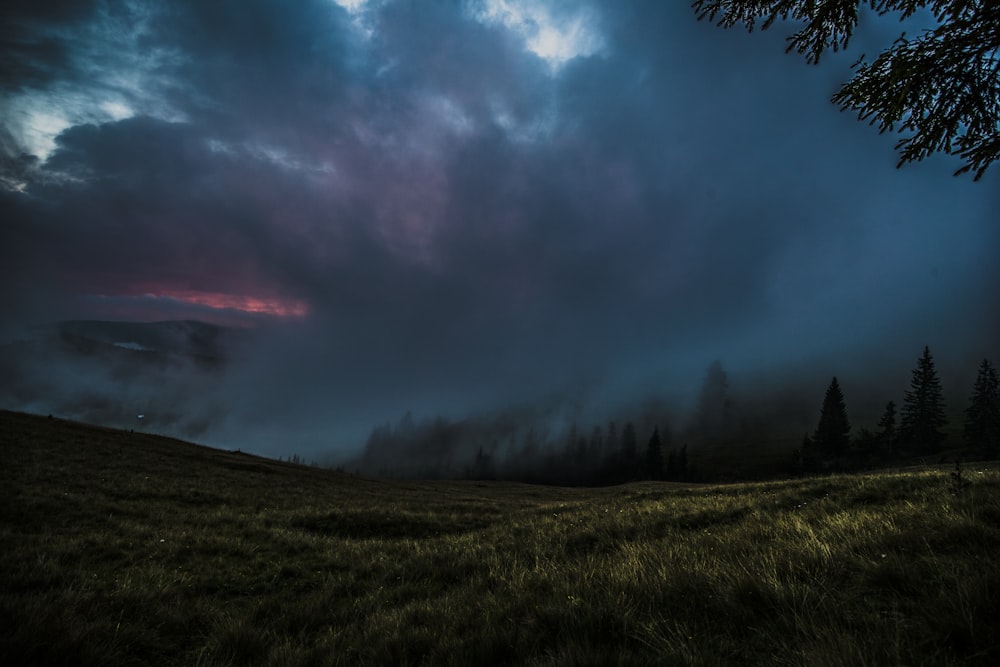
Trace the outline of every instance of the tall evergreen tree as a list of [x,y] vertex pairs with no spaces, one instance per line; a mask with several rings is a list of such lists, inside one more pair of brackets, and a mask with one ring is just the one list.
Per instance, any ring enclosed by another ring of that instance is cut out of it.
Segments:
[[850,428],[843,394],[837,379],[833,377],[825,395],[817,428],[814,434],[813,441],[819,453],[824,456],[835,457],[841,456],[846,452],[850,442],[849,436]]
[[988,359],[984,359],[979,369],[969,406],[966,411],[964,434],[968,444],[988,456],[995,456],[1000,446],[1000,379],[996,369]]
[[924,351],[912,373],[910,390],[906,392],[901,412],[900,438],[902,446],[916,453],[930,454],[939,451],[944,440],[944,434],[941,430],[947,422],[940,380],[937,375],[929,347],[925,346]]
[[648,478],[658,480],[663,477],[663,469],[664,465],[663,458],[663,449],[660,437],[659,429],[655,428],[647,446],[646,459],[646,470]]
[[896,414],[896,406],[893,401],[889,401],[886,405],[883,415],[878,424],[880,430],[879,435],[880,443],[886,453],[891,455],[895,449],[897,437]]

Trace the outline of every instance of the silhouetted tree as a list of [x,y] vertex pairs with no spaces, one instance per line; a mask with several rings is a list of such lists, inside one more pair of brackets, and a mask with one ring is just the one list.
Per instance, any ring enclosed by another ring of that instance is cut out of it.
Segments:
[[720,361],[716,360],[708,368],[699,393],[696,417],[696,428],[702,436],[710,438],[717,438],[728,433],[731,425],[731,402],[728,394],[729,386],[729,381]]
[[1000,441],[1000,380],[996,369],[988,359],[984,359],[979,368],[969,406],[966,411],[966,419],[964,427],[964,435],[968,444],[987,456],[996,456]]
[[802,472],[817,472],[820,468],[819,458],[817,454],[815,445],[807,432],[803,437],[798,453],[797,457],[793,456],[793,460],[797,460]]
[[751,31],[756,25],[767,30],[777,19],[798,21],[800,30],[788,38],[787,50],[805,54],[808,63],[817,63],[825,51],[846,49],[859,19],[858,5],[869,5],[880,14],[897,11],[907,20],[923,9],[932,11],[938,25],[913,39],[904,34],[872,62],[864,62],[864,55],[854,64],[855,74],[831,99],[844,110],[856,111],[859,118],[879,127],[879,132],[896,131],[910,134],[896,144],[901,156],[897,165],[920,160],[936,152],[959,155],[966,163],[956,174],[974,171],[978,181],[992,162],[1000,158],[1000,75],[1000,13],[994,0],[756,0],[696,0],[692,3],[699,20],[707,18],[727,28],[742,23]]
[[832,457],[840,457],[846,452],[850,442],[849,434],[851,426],[848,420],[844,398],[843,394],[836,377],[833,377],[829,386],[826,391],[817,428],[813,437],[814,444],[820,455]]
[[851,465],[862,465],[872,462],[880,452],[882,441],[879,434],[873,432],[865,427],[861,427],[853,438],[853,443],[852,452],[854,460]]
[[678,473],[681,479],[687,479],[689,472],[687,443],[684,443],[680,450],[677,461]]
[[896,406],[893,401],[889,401],[886,405],[882,416],[878,424],[880,430],[878,435],[880,443],[886,453],[892,455],[895,449],[897,437],[896,416]]
[[646,472],[648,478],[656,480],[662,479],[663,473],[663,449],[660,437],[659,429],[655,428],[647,446],[646,459]]
[[901,412],[901,443],[908,449],[914,452],[927,454],[937,452],[943,443],[944,435],[941,430],[947,423],[940,381],[937,375],[929,348],[925,346],[924,351],[912,373],[911,389],[906,392]]
[[[491,480],[496,479],[496,474],[493,462],[493,451],[484,451],[483,446],[480,446],[470,471],[467,476],[473,479],[486,480]],[[496,442],[491,449],[496,450]]]

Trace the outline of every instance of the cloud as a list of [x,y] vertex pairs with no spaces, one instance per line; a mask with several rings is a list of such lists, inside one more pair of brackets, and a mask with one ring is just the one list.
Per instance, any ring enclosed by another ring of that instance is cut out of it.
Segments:
[[726,32],[696,21],[684,3],[538,2],[420,3],[396,2],[150,2],[19,6],[12,15],[17,37],[3,46],[2,95],[23,114],[4,119],[0,246],[5,275],[0,300],[8,323],[115,314],[212,317],[210,305],[297,304],[309,314],[267,333],[254,363],[234,370],[228,386],[242,419],[298,428],[317,439],[356,440],[371,424],[411,409],[455,415],[585,387],[595,403],[627,403],[654,386],[675,396],[695,392],[707,365],[719,357],[736,378],[806,365],[825,377],[828,367],[880,356],[906,368],[922,344],[994,355],[999,323],[986,304],[996,301],[997,189],[952,178],[946,158],[895,171],[892,141],[837,111],[826,101],[851,62],[837,57],[814,69],[783,53],[781,34]]

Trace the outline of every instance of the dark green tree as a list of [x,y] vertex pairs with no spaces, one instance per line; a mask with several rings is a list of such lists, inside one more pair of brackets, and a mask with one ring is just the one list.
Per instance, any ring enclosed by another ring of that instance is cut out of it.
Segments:
[[897,437],[896,412],[896,406],[893,401],[889,401],[886,405],[882,416],[878,424],[880,430],[878,436],[882,447],[887,454],[892,455],[895,449]]
[[929,348],[925,346],[924,350],[912,375],[910,390],[906,392],[901,412],[900,441],[905,448],[915,453],[930,454],[939,451],[944,440],[944,434],[941,430],[947,422],[941,386]]
[[1000,379],[996,369],[988,359],[984,359],[979,368],[969,406],[966,411],[966,419],[964,427],[964,436],[969,445],[990,457],[995,456],[1000,445]]
[[833,377],[829,386],[826,391],[817,428],[813,436],[813,442],[820,455],[830,457],[839,457],[846,453],[850,442],[850,424],[848,420],[844,396],[836,377]]
[[853,64],[854,76],[833,95],[832,102],[879,127],[880,133],[897,131],[905,135],[895,146],[901,152],[897,167],[940,152],[959,156],[965,163],[955,175],[972,171],[978,181],[992,162],[1000,158],[1000,5],[994,0],[698,0],[691,3],[699,20],[707,19],[727,28],[742,24],[750,31],[759,26],[762,30],[789,19],[801,27],[789,37],[786,52],[796,51],[814,65],[827,50],[846,50],[859,20],[859,8],[867,7],[881,15],[896,12],[904,21],[927,10],[933,14],[938,25],[912,39],[905,32],[871,63],[863,55]]
[[659,429],[655,428],[647,447],[645,464],[647,477],[654,480],[662,479],[664,467],[663,450]]

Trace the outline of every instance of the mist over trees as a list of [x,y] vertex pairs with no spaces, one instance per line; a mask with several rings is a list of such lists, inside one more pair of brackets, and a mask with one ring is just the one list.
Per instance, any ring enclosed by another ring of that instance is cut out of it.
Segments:
[[695,430],[703,437],[714,439],[721,438],[731,434],[733,426],[733,405],[729,392],[729,379],[719,360],[712,362],[707,371],[698,396],[698,403],[694,426]]
[[754,415],[750,409],[737,410],[728,375],[719,360],[709,364],[687,418],[661,401],[649,401],[634,408],[635,419],[626,414],[587,423],[586,412],[569,416],[564,405],[555,402],[543,408],[510,409],[499,414],[452,421],[441,417],[418,419],[408,412],[395,423],[374,427],[361,455],[343,467],[375,475],[428,478],[502,479],[566,485],[605,485],[641,480],[699,481],[734,479],[869,468],[887,464],[996,456],[1000,430],[997,371],[987,359],[982,362],[965,415],[964,429],[961,433],[949,431],[942,388],[929,347],[925,347],[914,369],[900,409],[894,399],[866,409],[871,421],[854,430],[849,415],[850,397],[835,376],[823,392],[813,430],[797,441],[772,414]]

